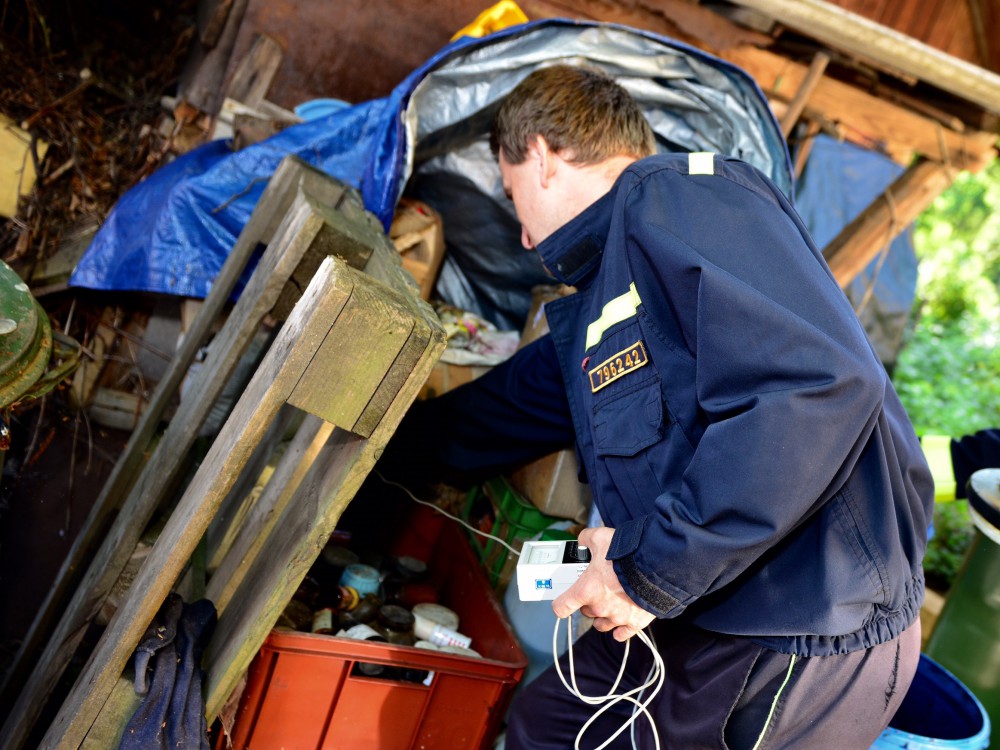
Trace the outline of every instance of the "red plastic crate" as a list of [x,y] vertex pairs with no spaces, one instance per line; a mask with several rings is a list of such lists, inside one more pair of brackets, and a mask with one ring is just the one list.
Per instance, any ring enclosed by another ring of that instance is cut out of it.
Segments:
[[[236,750],[349,750],[470,749],[491,747],[513,692],[528,662],[466,539],[451,520],[440,523],[440,516],[421,509],[393,548],[399,554],[417,554],[429,560],[429,571],[441,594],[441,601],[459,614],[461,631],[472,638],[472,647],[485,657],[481,659],[393,645],[287,631],[272,631],[251,666],[232,737]],[[434,673],[428,685],[351,674],[357,662],[376,663]]]

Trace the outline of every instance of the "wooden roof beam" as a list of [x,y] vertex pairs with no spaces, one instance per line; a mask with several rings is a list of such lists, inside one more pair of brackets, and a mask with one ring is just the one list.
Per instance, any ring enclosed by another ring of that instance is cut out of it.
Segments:
[[[980,131],[958,132],[931,118],[875,97],[850,85],[828,77],[820,78],[809,97],[807,110],[814,110],[828,120],[838,122],[846,128],[850,139],[862,143],[886,143],[891,151],[897,153],[913,150],[930,159],[965,170],[979,171],[996,156],[996,134]],[[769,51],[745,45],[722,52],[720,56],[746,70],[769,97],[791,100],[802,87],[808,75],[808,67]]]
[[835,48],[866,57],[908,75],[913,76],[996,114],[1000,114],[1000,75],[945,53],[899,32],[821,0],[731,0],[736,4],[757,10],[784,24]]
[[815,55],[801,86],[788,106],[787,110],[780,120],[782,132],[786,139],[794,127],[814,90],[819,83],[831,58],[826,53],[819,51]]
[[942,164],[925,159],[918,159],[858,216],[839,233],[823,250],[823,254],[839,285],[844,288],[868,265],[870,261],[929,206],[954,181],[957,171]]

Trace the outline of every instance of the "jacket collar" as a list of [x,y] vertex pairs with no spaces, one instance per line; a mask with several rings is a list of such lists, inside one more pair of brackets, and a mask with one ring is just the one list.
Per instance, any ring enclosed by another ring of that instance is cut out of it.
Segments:
[[593,203],[580,214],[557,230],[537,246],[536,250],[549,274],[562,283],[578,287],[588,279],[599,265],[609,231],[615,191],[614,186],[610,191]]

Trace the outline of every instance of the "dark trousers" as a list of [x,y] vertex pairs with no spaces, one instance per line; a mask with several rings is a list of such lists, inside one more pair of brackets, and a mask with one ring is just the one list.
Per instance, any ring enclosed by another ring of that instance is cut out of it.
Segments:
[[[889,723],[913,679],[919,659],[920,629],[918,620],[897,639],[864,651],[824,657],[799,657],[768,650],[747,639],[711,633],[692,627],[664,621],[654,623],[654,636],[666,666],[666,681],[650,707],[663,750],[772,750],[780,748],[867,750]],[[506,750],[566,750],[573,747],[578,730],[597,709],[567,692],[552,667],[525,688],[513,702],[507,731]],[[591,630],[573,646],[577,684],[584,696],[606,695],[619,669],[624,649],[611,636]],[[632,715],[633,705],[624,701],[596,721],[585,733],[580,748],[595,748],[609,737]],[[634,638],[620,694],[646,681],[652,660],[648,648]],[[635,748],[654,748],[649,720],[640,716],[635,722]],[[633,746],[628,729],[609,747],[622,750]],[[560,660],[568,678],[568,654]]]

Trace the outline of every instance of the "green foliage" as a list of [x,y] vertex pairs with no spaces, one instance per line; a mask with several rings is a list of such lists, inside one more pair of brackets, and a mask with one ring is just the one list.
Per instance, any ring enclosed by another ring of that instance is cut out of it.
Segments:
[[901,355],[893,377],[895,386],[918,434],[942,434],[958,437],[982,429],[1000,426],[1000,348],[990,343],[988,334],[972,337],[961,327],[948,327],[921,322],[916,328]]
[[980,174],[961,173],[955,182],[918,220],[915,235],[915,244],[920,263],[918,298],[922,306],[921,313],[928,324],[969,329],[970,335],[975,335],[977,329],[988,325],[995,335],[1000,315],[1000,159]]
[[[982,429],[1000,427],[1000,225],[1000,159],[978,175],[965,173],[920,216],[913,239],[920,262],[915,324],[892,375],[897,390],[919,434],[942,434],[959,437]],[[935,512],[935,535],[929,546],[924,565],[929,585],[944,591],[950,585],[973,535],[966,502],[938,503]]]
[[924,567],[927,585],[939,591],[947,591],[957,573],[973,536],[973,530],[966,501],[940,502],[935,507],[934,520],[935,533],[928,547],[924,561]]

